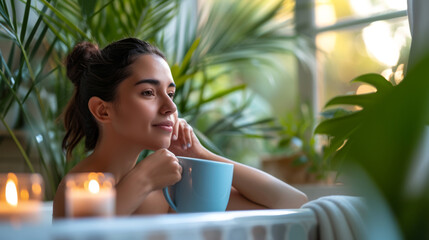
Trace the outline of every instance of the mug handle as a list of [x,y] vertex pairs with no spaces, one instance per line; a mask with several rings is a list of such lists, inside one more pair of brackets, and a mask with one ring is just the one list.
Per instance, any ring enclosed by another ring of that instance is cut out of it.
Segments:
[[163,194],[168,203],[172,209],[176,212],[178,212],[177,209],[176,205],[175,205],[171,199],[171,198],[168,191],[168,187],[164,187],[163,190]]

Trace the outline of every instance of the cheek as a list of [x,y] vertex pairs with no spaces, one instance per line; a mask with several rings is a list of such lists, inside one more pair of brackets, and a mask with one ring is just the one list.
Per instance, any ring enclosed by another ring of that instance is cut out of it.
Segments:
[[150,124],[156,115],[156,107],[152,104],[145,104],[145,102],[131,101],[125,103],[118,107],[117,112],[116,110],[117,116],[117,123],[122,131],[130,134],[135,133],[140,133],[140,131],[147,129],[149,124]]

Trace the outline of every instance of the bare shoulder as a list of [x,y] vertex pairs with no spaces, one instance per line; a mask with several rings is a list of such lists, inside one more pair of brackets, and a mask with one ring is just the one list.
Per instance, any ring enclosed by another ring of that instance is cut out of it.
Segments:
[[65,217],[65,205],[64,201],[65,197],[64,190],[65,192],[65,186],[64,179],[63,179],[58,186],[56,193],[54,197],[53,204],[53,218],[61,218]]
[[133,214],[137,215],[142,214],[140,215],[151,214],[164,214],[169,212],[169,206],[165,199],[163,195],[162,190],[157,190],[150,193]]

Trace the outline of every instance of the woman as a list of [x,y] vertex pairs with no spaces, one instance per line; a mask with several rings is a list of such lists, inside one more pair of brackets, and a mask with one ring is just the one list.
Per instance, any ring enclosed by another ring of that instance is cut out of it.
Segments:
[[[234,175],[230,200],[226,210],[277,208],[297,208],[307,201],[305,194],[277,179],[261,171],[213,154],[202,146],[185,120],[178,118],[177,110],[173,101],[175,86],[169,67],[164,56],[158,49],[144,41],[132,38],[128,38],[112,43],[100,51],[96,45],[85,42],[77,45],[67,58],[67,75],[75,86],[75,92],[64,113],[66,135],[63,141],[63,146],[69,158],[75,146],[84,138],[86,150],[93,150],[91,154],[75,166],[69,173],[86,172],[111,172],[115,178],[117,195],[116,204],[116,211],[118,215],[167,213],[172,211],[163,196],[162,189],[181,180],[181,168],[175,156],[187,156],[234,164]],[[64,181],[59,185],[54,201],[53,217],[64,217],[64,194],[65,186]],[[155,152],[137,164],[138,154],[145,149],[152,150]]]

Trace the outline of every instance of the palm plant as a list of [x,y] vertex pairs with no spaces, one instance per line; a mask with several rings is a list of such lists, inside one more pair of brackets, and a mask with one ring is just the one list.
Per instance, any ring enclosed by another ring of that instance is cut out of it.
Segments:
[[[18,104],[30,137],[29,141],[30,145],[36,148],[45,180],[48,184],[46,198],[51,199],[60,180],[75,163],[83,157],[84,152],[83,145],[77,148],[75,158],[70,161],[66,161],[61,149],[61,139],[64,134],[62,126],[58,123],[57,119],[71,95],[72,85],[66,78],[65,71],[62,63],[66,55],[77,41],[99,39],[105,44],[112,39],[117,39],[125,35],[134,35],[130,28],[119,28],[123,25],[142,26],[144,30],[139,34],[154,34],[172,18],[177,1],[160,1],[153,3],[149,1],[135,1],[132,9],[127,8],[120,2],[109,2],[102,5],[93,1],[42,1],[42,5],[36,5],[31,1],[19,2],[2,0],[0,4],[1,22],[2,31],[0,36],[10,49],[6,56],[2,49],[0,66],[1,72],[0,84],[1,88],[0,108],[1,112],[0,119],[21,152],[30,172],[37,171],[29,157],[30,147],[25,148],[5,119],[9,110],[14,103]],[[104,30],[110,34],[102,35],[98,29],[102,29],[106,27],[101,24],[104,17],[113,20],[107,25],[124,30],[114,35],[115,31]],[[116,11],[122,11],[122,17],[131,15],[135,18],[115,19]],[[148,19],[141,18],[133,25],[129,23],[142,15]],[[36,18],[35,23],[31,25],[30,18]],[[23,14],[19,17],[19,11],[24,8]],[[154,21],[166,17],[165,21]]]
[[[1,37],[12,46],[8,57],[1,56],[1,74],[2,97],[0,101],[2,122],[12,103],[17,102],[25,119],[25,125],[29,127],[29,135],[37,151],[44,170],[45,179],[50,185],[48,199],[52,197],[60,180],[75,163],[84,157],[84,146],[78,146],[73,159],[67,162],[60,147],[63,129],[57,119],[71,95],[72,85],[66,78],[63,62],[66,55],[78,41],[96,41],[101,48],[110,42],[127,36],[131,36],[151,41],[167,53],[173,76],[178,87],[176,102],[181,115],[186,118],[199,129],[197,133],[203,143],[216,152],[222,152],[217,143],[210,141],[216,135],[236,134],[247,137],[264,137],[267,130],[260,127],[272,120],[268,117],[249,117],[247,110],[251,101],[250,93],[242,74],[248,67],[257,68],[261,71],[273,70],[276,60],[274,55],[289,54],[301,57],[304,50],[298,46],[302,40],[287,30],[293,26],[290,17],[279,18],[284,1],[275,1],[276,4],[267,6],[251,1],[248,5],[240,1],[214,1],[211,6],[197,15],[197,6],[176,0],[85,1],[81,0],[71,0],[57,1],[42,0],[36,4],[29,0],[20,2],[1,0],[0,7],[2,32]],[[8,132],[14,139],[31,171],[35,171],[28,157],[28,153],[16,137],[13,129],[9,127]],[[28,116],[29,112],[25,104],[30,100],[37,105],[35,118]],[[16,5],[24,6],[25,10],[22,19],[17,18]],[[28,89],[22,97],[17,93],[24,85]],[[30,27],[28,18],[37,17],[36,23]],[[229,108],[221,107],[225,101],[230,102]],[[198,20],[191,24],[194,19],[189,14],[190,10]],[[15,56],[18,49],[20,56]]]
[[[47,47],[43,45],[47,32],[48,28],[43,22],[43,16],[36,17],[36,22],[30,22],[31,0],[24,4],[13,1],[0,1],[0,10],[1,18],[0,23],[2,28],[1,37],[5,43],[9,48],[8,53],[1,51],[0,60],[0,72],[1,76],[0,81],[1,92],[0,103],[0,119],[10,135],[19,149],[30,172],[35,172],[36,168],[30,160],[29,154],[31,146],[34,146],[39,154],[42,169],[50,183],[46,188],[51,189],[56,187],[57,172],[52,170],[52,168],[57,168],[57,159],[61,157],[61,151],[51,140],[56,139],[55,132],[50,131],[54,128],[54,121],[45,121],[45,119],[54,119],[47,98],[47,91],[40,87],[40,84],[44,79],[49,78],[58,67],[46,71],[44,67],[48,62],[53,51],[53,45]],[[24,148],[23,144],[17,138],[16,133],[4,119],[13,104],[17,104],[28,129],[30,145]],[[44,14],[48,8],[44,8],[40,10]],[[19,9],[24,9],[20,16]]]
[[[172,53],[173,58],[171,62],[173,75],[176,80],[176,84],[181,87],[178,91],[177,104],[182,116],[186,117],[202,132],[197,132],[202,140],[215,139],[220,136],[221,141],[214,143],[207,141],[203,141],[211,150],[219,152],[218,146],[225,140],[221,136],[230,135],[240,135],[253,138],[268,138],[267,132],[276,130],[266,125],[272,121],[273,117],[257,117],[245,116],[245,112],[252,99],[249,95],[248,83],[254,81],[268,81],[268,77],[264,79],[256,79],[248,74],[249,70],[257,69],[263,73],[278,71],[286,66],[279,64],[279,57],[291,54],[303,62],[308,55],[307,49],[302,38],[293,33],[293,26],[289,2],[283,1],[260,2],[256,1],[222,1],[206,1],[199,12],[198,20],[195,24],[192,18],[180,18],[183,22],[177,22],[174,42],[183,44],[168,45],[168,41],[164,39],[162,45],[166,46],[166,51]],[[219,112],[211,105],[218,103],[224,104],[226,99],[230,100],[232,110],[228,112]],[[180,37],[181,25],[190,28],[184,31],[190,34]],[[241,101],[231,100],[231,96],[237,96]],[[187,10],[178,13],[189,15]],[[284,9],[289,7],[289,11]]]

